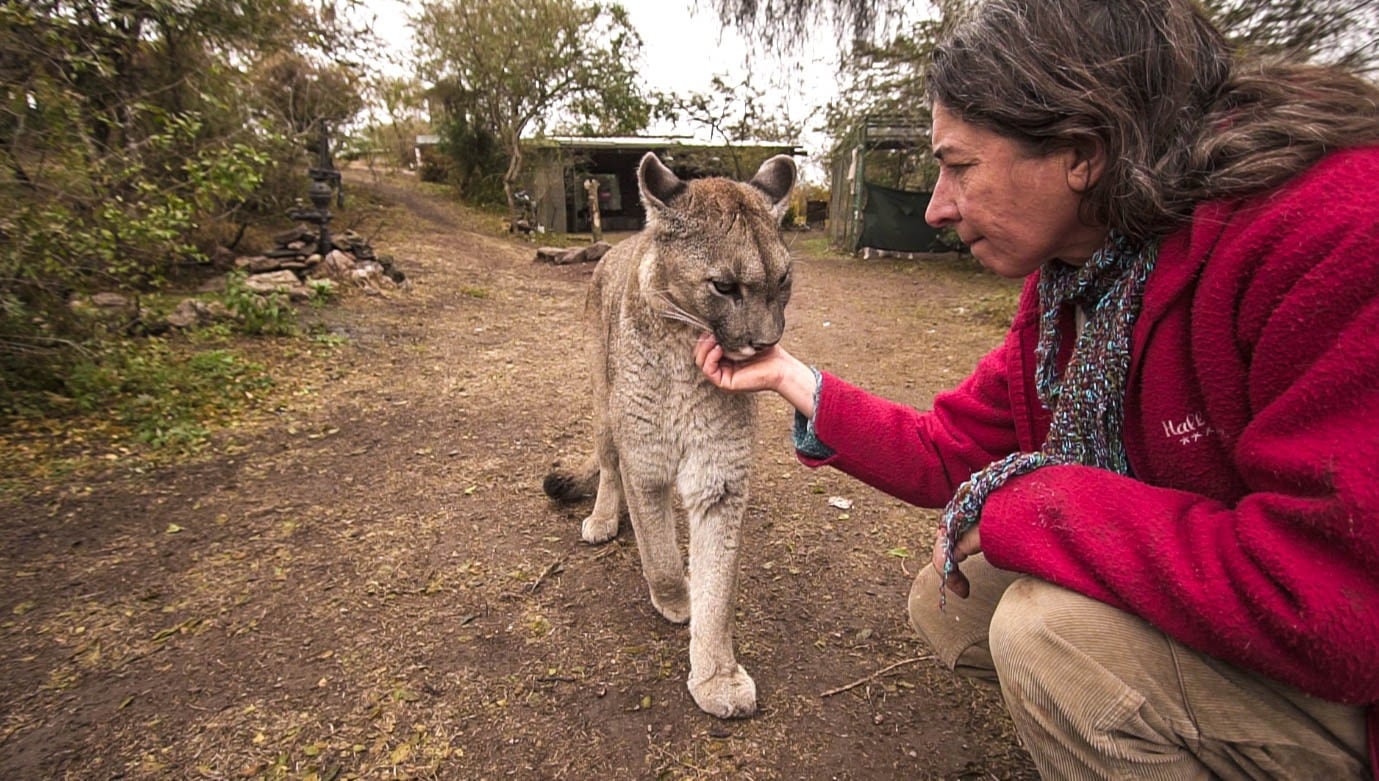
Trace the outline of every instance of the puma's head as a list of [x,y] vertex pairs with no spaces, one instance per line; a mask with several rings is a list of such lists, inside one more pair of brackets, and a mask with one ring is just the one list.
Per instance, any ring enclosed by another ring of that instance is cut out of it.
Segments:
[[642,200],[647,210],[651,247],[639,271],[644,294],[656,313],[712,333],[730,359],[743,360],[779,342],[784,328],[784,310],[791,294],[791,257],[780,236],[780,223],[797,176],[795,162],[785,154],[768,159],[748,183],[721,178],[681,180],[650,152],[640,161],[638,177]]

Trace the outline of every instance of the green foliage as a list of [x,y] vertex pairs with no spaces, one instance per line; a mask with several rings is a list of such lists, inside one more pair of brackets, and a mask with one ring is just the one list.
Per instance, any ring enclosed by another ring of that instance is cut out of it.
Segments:
[[432,132],[424,111],[426,104],[423,87],[417,80],[383,76],[370,80],[366,87],[368,98],[365,108],[367,115],[364,125],[350,141],[346,155],[351,159],[365,159],[371,165],[377,161],[391,166],[411,168],[415,165],[414,144],[418,135]]
[[473,205],[497,205],[504,202],[503,177],[508,165],[508,157],[495,135],[472,118],[458,105],[451,104],[441,122],[439,151],[444,162],[435,161],[423,168],[422,176],[429,181],[439,181],[453,185],[461,197]]
[[256,392],[272,387],[273,382],[261,366],[244,360],[228,350],[208,350],[184,358],[159,339],[139,342],[108,342],[73,366],[66,390],[79,412],[106,414],[140,441],[156,448],[191,448],[201,443],[208,434],[206,426],[215,418],[235,410]]
[[482,130],[497,140],[508,156],[503,182],[510,211],[514,209],[513,192],[522,172],[521,138],[528,129],[544,130],[559,119],[592,128],[629,132],[646,126],[652,105],[641,93],[634,63],[642,44],[621,6],[569,0],[425,0],[412,20],[421,76],[435,85],[448,122]]
[[1379,16],[1372,0],[1203,0],[1204,10],[1236,44],[1259,51],[1300,59],[1335,63],[1359,72],[1373,72],[1379,61]]
[[[827,110],[825,126],[835,143],[833,156],[850,149],[867,118],[878,118],[919,128],[920,134],[913,146],[867,157],[867,180],[904,189],[922,189],[930,186],[938,171],[929,153],[928,130],[931,120],[922,77],[936,44],[954,24],[973,11],[976,0],[937,0],[933,17],[919,19],[878,43],[864,36],[854,39],[850,56],[844,58],[841,75],[845,88]],[[1379,32],[1379,17],[1373,14],[1373,0],[1205,0],[1203,8],[1238,47],[1300,58],[1336,62],[1358,70],[1372,69],[1379,58],[1379,48],[1373,44]],[[799,31],[793,26],[822,10],[834,10],[836,22],[849,24],[869,15],[878,18],[896,7],[894,0],[830,0],[823,2],[773,0],[760,4],[781,16],[770,23],[787,38]],[[715,0],[725,21],[750,26],[764,21],[747,12],[759,6],[742,0]]]
[[0,384],[0,412],[6,419],[82,417],[89,422],[84,427],[108,432],[117,440],[128,438],[159,449],[188,450],[203,444],[210,427],[274,384],[263,367],[222,348],[189,353],[181,346],[158,339],[106,339],[82,349],[48,355],[65,363],[48,377],[62,376],[62,383],[43,388]]
[[311,294],[310,302],[313,307],[322,307],[339,297],[335,286],[330,280],[322,279],[315,279],[307,281],[307,287]]
[[264,295],[249,289],[246,285],[247,273],[236,271],[226,275],[226,289],[221,297],[224,304],[236,316],[241,332],[252,335],[287,336],[297,333],[296,314],[286,295],[279,293]]
[[764,45],[777,51],[787,51],[795,44],[807,38],[812,31],[822,25],[832,28],[839,43],[870,39],[877,33],[886,31],[886,22],[895,18],[898,12],[915,5],[903,0],[697,0],[696,5],[713,7],[726,25],[733,25],[758,36]]
[[[218,228],[246,212],[279,215],[302,194],[315,121],[343,122],[361,105],[352,69],[325,55],[349,56],[363,37],[343,23],[334,0],[184,0],[35,0],[23,3],[0,3],[0,407],[7,411],[43,408],[44,392],[50,401],[68,397],[74,384],[92,376],[91,355],[103,354],[103,340],[119,340],[138,315],[132,310],[121,314],[123,321],[77,315],[70,304],[91,292],[117,291],[137,301],[164,284],[173,269],[200,263]],[[284,331],[285,305],[273,301],[248,322],[265,334]]]
[[752,74],[747,74],[737,83],[728,83],[721,75],[714,75],[711,79],[709,92],[690,94],[684,97],[669,98],[671,110],[678,116],[707,130],[710,139],[717,138],[729,145],[748,140],[780,142],[793,142],[798,140],[808,118],[791,117],[788,104],[783,98],[775,105],[767,103],[767,92],[753,82]]
[[[1375,13],[1374,0],[1202,0],[1203,8],[1236,43],[1252,48],[1314,60],[1339,63],[1361,72],[1373,72],[1379,61],[1379,14]],[[850,42],[858,49],[898,38],[895,23],[906,18],[920,26],[933,24],[939,18],[954,19],[974,4],[969,0],[936,0],[932,5],[935,12],[917,20],[913,11],[915,4],[901,0],[696,0],[695,5],[712,7],[725,25],[732,25],[757,36],[764,46],[778,52],[787,52],[820,26],[831,27],[841,47]]]

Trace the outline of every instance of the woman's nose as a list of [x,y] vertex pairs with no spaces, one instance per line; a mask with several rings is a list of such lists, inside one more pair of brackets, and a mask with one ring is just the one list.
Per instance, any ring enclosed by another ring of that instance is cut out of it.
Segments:
[[947,177],[941,173],[936,184],[925,212],[925,221],[933,227],[938,228],[950,227],[960,219],[955,200],[951,196],[951,189],[947,182]]

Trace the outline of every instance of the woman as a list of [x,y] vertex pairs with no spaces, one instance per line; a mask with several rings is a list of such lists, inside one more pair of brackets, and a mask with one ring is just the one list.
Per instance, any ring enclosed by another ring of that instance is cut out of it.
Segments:
[[939,47],[929,73],[934,151],[941,169],[926,221],[955,229],[981,263],[1001,275],[1028,279],[1005,342],[925,413],[879,399],[776,348],[745,364],[728,363],[710,337],[700,339],[695,358],[710,381],[729,391],[776,391],[797,409],[796,447],[806,465],[831,465],[915,505],[946,508],[933,559],[911,590],[910,619],[940,657],[958,671],[999,683],[1022,739],[1048,778],[1362,778],[1379,762],[1379,585],[1379,89],[1325,68],[1238,59],[1190,0],[991,0]]

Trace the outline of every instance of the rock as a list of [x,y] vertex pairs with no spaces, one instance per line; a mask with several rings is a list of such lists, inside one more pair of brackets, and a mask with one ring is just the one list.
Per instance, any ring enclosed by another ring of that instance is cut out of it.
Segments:
[[534,260],[541,262],[553,262],[567,251],[567,248],[555,247],[537,247]]
[[316,265],[311,268],[311,276],[331,278],[342,281],[350,280],[356,267],[355,258],[349,254],[340,250],[332,250]]
[[353,270],[347,279],[357,287],[363,288],[366,293],[373,294],[386,290],[396,290],[399,285],[384,269],[381,264],[373,261],[360,262]]
[[295,273],[287,270],[280,270],[266,273],[250,275],[245,279],[245,286],[254,292],[263,293],[284,292],[301,285]]
[[121,294],[109,292],[101,292],[91,296],[91,304],[97,307],[104,308],[122,308],[130,305],[129,299]]
[[238,258],[234,262],[234,267],[245,271],[252,274],[278,270],[282,261],[276,258],[272,258],[264,256],[247,256]]
[[600,241],[586,247],[575,248],[542,247],[537,249],[535,260],[560,265],[598,261],[613,246],[605,242]]
[[589,246],[586,251],[586,260],[590,262],[596,261],[602,258],[608,251],[612,249],[612,245],[606,242],[600,241]]
[[293,242],[301,241],[314,243],[317,239],[317,234],[313,229],[304,224],[300,224],[294,228],[288,230],[275,235],[273,238],[274,243],[281,246],[289,245]]
[[187,298],[180,302],[174,311],[167,318],[168,325],[177,328],[188,328],[233,318],[231,314],[221,302],[208,302],[192,298]]

